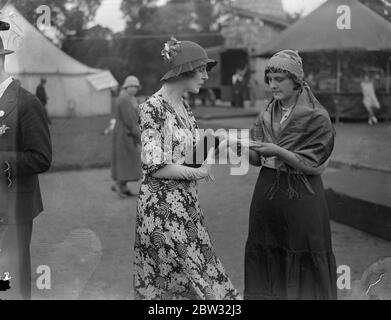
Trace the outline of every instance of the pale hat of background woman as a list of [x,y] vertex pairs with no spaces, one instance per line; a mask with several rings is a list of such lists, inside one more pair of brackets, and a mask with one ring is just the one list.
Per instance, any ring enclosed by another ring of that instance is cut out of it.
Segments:
[[160,52],[163,58],[167,64],[168,70],[165,74],[161,79],[161,81],[167,80],[171,78],[176,77],[183,73],[191,71],[201,66],[202,65],[206,65],[207,71],[211,70],[217,63],[215,60],[209,59],[206,51],[201,46],[194,42],[190,41],[179,41],[172,37],[169,41],[165,43],[163,50]]
[[132,86],[140,88],[141,86],[139,81],[137,77],[133,75],[129,75],[125,80],[122,86],[122,88],[126,88]]

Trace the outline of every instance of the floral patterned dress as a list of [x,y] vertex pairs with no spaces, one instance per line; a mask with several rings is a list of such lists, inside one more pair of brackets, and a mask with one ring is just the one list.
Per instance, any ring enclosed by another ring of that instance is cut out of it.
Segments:
[[196,121],[189,108],[187,107],[190,123],[187,123],[178,116],[170,105],[159,93],[156,93],[140,106],[140,128],[142,133],[143,161],[142,168],[144,172],[137,204],[136,234],[135,243],[134,281],[135,299],[190,299],[194,300],[203,299],[211,300],[236,299],[241,299],[240,294],[234,288],[213,248],[198,199],[197,182],[189,180],[178,180],[154,178],[151,174],[169,163],[184,163],[186,146],[199,140]]

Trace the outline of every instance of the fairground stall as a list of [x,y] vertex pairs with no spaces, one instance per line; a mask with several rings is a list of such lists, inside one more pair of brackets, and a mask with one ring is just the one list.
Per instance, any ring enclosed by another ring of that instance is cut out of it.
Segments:
[[391,23],[373,11],[356,0],[329,0],[309,15],[299,20],[284,31],[257,53],[256,57],[268,57],[277,52],[284,49],[298,50],[303,59],[307,80],[319,100],[327,109],[332,117],[338,121],[342,119],[362,119],[367,118],[367,113],[364,107],[360,84],[365,74],[369,75],[373,80],[376,92],[381,108],[376,114],[381,119],[391,119],[391,83],[390,76],[391,54]]

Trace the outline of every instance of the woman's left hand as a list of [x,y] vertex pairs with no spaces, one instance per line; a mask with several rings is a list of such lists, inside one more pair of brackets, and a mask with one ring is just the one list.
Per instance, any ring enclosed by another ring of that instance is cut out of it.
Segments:
[[211,148],[208,153],[207,157],[200,168],[198,169],[204,172],[206,182],[213,181],[211,182],[216,182],[215,179],[215,178],[212,172],[212,164],[215,163],[215,154],[214,156],[215,151],[214,148]]
[[282,148],[273,143],[259,143],[258,146],[254,147],[252,147],[250,148],[256,151],[261,155],[265,157],[278,156],[280,152],[281,149]]

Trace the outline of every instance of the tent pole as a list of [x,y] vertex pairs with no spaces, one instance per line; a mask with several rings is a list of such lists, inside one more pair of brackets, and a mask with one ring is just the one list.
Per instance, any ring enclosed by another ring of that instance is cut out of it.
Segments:
[[387,69],[386,76],[386,92],[389,93],[390,93],[390,65],[391,57],[390,55],[387,59],[387,67],[386,71]]
[[340,53],[341,52],[337,51],[337,76],[336,89],[337,93],[340,93],[341,87],[341,68]]
[[336,92],[334,100],[335,106],[335,112],[336,112],[335,116],[335,120],[336,124],[338,124],[340,120],[340,112],[339,108],[340,100],[340,96],[339,96],[341,88],[340,78],[341,74],[341,68],[340,53],[341,52],[337,51],[337,69],[336,88]]

